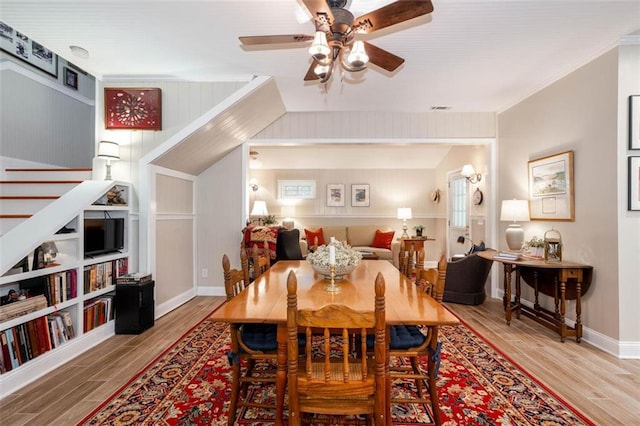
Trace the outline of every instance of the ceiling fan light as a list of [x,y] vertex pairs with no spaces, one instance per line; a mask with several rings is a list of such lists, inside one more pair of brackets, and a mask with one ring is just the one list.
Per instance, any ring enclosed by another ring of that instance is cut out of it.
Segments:
[[364,43],[361,41],[356,41],[347,57],[347,61],[350,66],[354,68],[361,69],[365,67],[369,60],[369,58],[364,48]]
[[326,59],[330,54],[331,50],[327,42],[326,34],[321,31],[316,31],[313,42],[309,49],[309,52],[313,57],[316,61],[321,61]]
[[320,78],[323,79],[328,74],[330,69],[330,65],[320,64],[319,62],[314,69],[314,73]]

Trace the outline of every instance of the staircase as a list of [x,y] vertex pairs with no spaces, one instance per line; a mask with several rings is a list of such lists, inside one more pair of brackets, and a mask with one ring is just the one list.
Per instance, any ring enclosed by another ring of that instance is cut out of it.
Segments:
[[42,209],[65,193],[82,182],[92,178],[92,169],[86,168],[5,168],[2,174],[4,179],[0,181],[0,235],[4,235],[10,230]]

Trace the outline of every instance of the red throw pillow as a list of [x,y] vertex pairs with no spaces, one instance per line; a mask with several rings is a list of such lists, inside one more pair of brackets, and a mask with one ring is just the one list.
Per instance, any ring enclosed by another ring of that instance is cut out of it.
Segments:
[[319,228],[315,231],[311,230],[305,228],[304,230],[308,246],[310,247],[313,246],[315,237],[318,237],[318,241],[317,242],[318,246],[326,244],[323,235],[323,228]]
[[370,247],[387,249],[391,249],[391,245],[395,234],[395,231],[384,232],[376,229],[376,233],[373,241]]

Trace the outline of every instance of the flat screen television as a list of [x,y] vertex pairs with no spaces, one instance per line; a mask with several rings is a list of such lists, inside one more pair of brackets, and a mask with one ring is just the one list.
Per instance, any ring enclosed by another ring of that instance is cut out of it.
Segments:
[[90,258],[98,255],[116,252],[124,248],[124,218],[101,218],[99,219],[85,218],[84,223],[84,256]]

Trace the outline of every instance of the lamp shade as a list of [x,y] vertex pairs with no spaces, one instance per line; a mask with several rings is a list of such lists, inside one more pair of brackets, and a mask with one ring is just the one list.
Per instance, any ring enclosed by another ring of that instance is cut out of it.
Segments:
[[398,208],[397,211],[397,218],[403,220],[412,219],[412,209],[410,208]]
[[462,169],[461,174],[462,176],[469,177],[476,174],[476,173],[472,165],[470,164],[465,164]]
[[295,217],[295,206],[282,206],[281,209],[281,216],[284,218],[292,218],[294,215]]
[[256,202],[255,200],[251,214],[253,216],[266,216],[269,214],[267,209],[266,202],[264,201],[257,200]]
[[98,153],[97,157],[102,158],[114,160],[120,159],[119,154],[119,146],[116,142],[106,141],[100,141],[99,144]]
[[500,220],[503,221],[523,222],[527,222],[530,220],[529,211],[529,205],[527,200],[520,200],[515,199],[511,200],[503,200],[502,203]]

